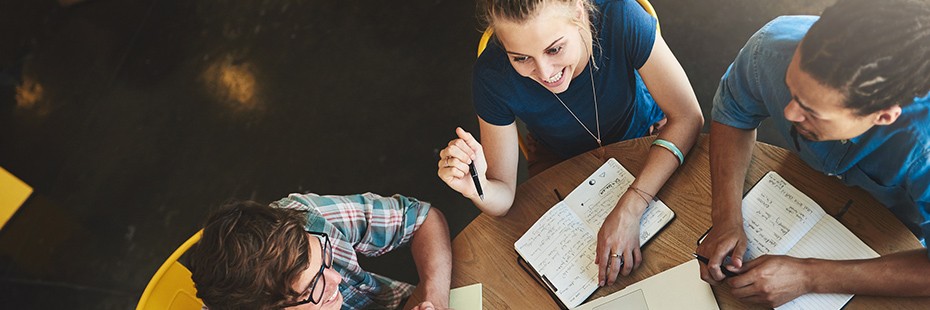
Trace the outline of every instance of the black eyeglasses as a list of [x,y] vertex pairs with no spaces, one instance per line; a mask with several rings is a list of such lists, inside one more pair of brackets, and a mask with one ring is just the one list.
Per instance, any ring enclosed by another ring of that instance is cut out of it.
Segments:
[[[328,235],[324,233],[312,232],[307,233],[314,236],[320,242],[322,250],[321,254],[322,258],[322,264],[319,270],[313,278],[309,290],[309,296],[304,300],[298,302],[291,306],[296,306],[309,303],[318,304],[322,301],[323,294],[325,290],[326,280],[323,273],[326,268],[332,268],[333,256],[332,247]],[[319,283],[322,278],[322,284]]]

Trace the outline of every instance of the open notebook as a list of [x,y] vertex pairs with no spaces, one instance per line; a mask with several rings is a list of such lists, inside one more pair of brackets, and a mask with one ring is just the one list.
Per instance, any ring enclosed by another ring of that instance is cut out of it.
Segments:
[[[769,171],[745,196],[742,203],[745,230],[748,240],[746,259],[750,260],[766,254],[779,254],[802,258],[820,258],[836,260],[873,258],[880,256],[835,219],[827,214],[819,205],[773,171]],[[840,309],[854,296],[850,294],[816,294],[812,293],[800,296],[776,309]]]
[[[597,233],[606,217],[635,178],[615,159],[611,158],[582,183],[575,188],[564,200],[558,203],[549,210],[520,238],[515,243],[515,250],[530,267],[531,271],[556,298],[562,308],[572,308],[578,306],[598,288],[598,268],[594,263]],[[646,209],[640,223],[640,245],[645,245],[654,235],[674,218],[674,212],[660,200],[653,200]]]

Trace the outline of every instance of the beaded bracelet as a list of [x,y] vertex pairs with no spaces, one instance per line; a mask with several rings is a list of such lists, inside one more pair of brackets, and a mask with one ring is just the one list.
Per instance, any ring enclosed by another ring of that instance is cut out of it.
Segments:
[[679,161],[679,165],[683,164],[684,157],[682,153],[675,144],[669,141],[662,139],[656,139],[652,144],[666,149],[673,153],[677,157]]

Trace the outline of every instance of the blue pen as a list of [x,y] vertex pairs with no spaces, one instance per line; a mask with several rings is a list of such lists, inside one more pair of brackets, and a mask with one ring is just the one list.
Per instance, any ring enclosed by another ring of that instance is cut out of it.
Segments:
[[479,180],[476,168],[474,164],[474,160],[469,165],[469,169],[470,173],[475,185],[478,194],[480,199],[483,200],[483,191],[481,186]]

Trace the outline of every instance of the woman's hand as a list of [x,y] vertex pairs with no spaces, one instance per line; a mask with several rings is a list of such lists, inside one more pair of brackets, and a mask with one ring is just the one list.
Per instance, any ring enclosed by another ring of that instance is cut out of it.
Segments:
[[468,198],[473,199],[479,197],[469,170],[469,163],[474,162],[478,175],[480,179],[486,179],[485,174],[487,170],[487,165],[481,144],[469,133],[459,127],[455,129],[458,138],[450,141],[447,147],[440,151],[438,165],[438,176],[451,188],[461,193]]
[[640,220],[647,205],[645,200],[632,191],[627,191],[621,198],[617,205],[606,218],[601,227],[598,234],[595,263],[599,265],[598,277],[600,286],[614,283],[620,274],[624,276],[629,275],[633,269],[638,268],[642,261],[642,257],[640,249]]

